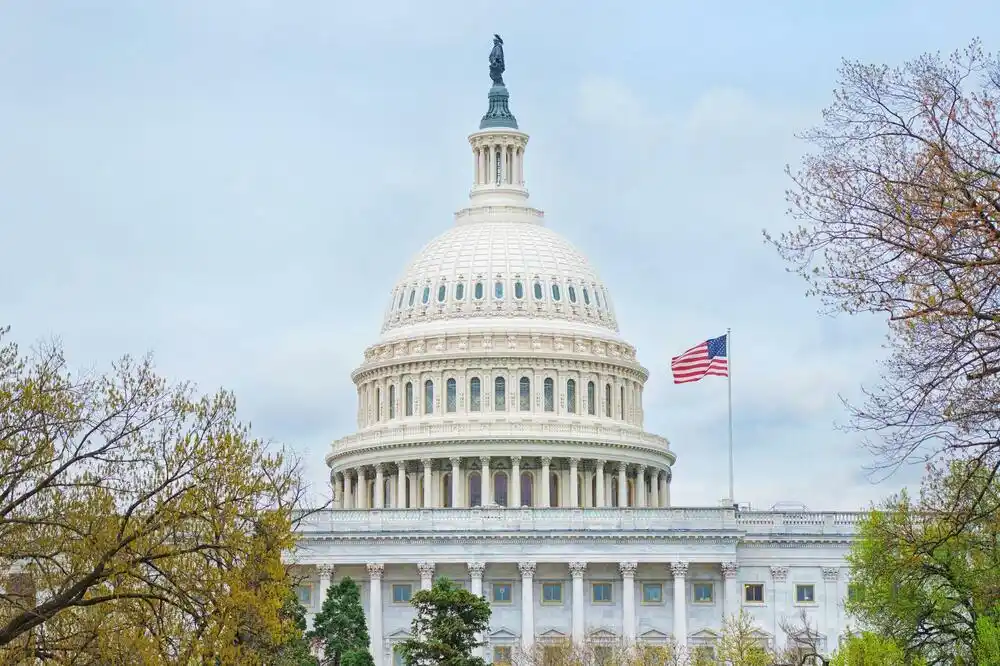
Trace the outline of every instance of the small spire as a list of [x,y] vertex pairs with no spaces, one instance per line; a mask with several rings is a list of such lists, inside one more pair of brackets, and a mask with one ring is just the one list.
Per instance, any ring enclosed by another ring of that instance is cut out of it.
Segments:
[[505,128],[518,129],[517,120],[510,111],[508,106],[509,94],[505,86],[502,76],[505,70],[505,64],[502,38],[498,34],[494,34],[494,45],[489,57],[490,75],[493,84],[488,95],[489,107],[480,124],[480,129],[497,128]]

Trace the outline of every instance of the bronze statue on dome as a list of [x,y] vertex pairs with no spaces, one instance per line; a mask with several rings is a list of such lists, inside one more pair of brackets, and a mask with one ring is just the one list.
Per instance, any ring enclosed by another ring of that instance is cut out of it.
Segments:
[[492,81],[495,86],[504,86],[502,75],[505,70],[505,65],[503,47],[503,41],[499,34],[494,34],[494,45],[489,57],[490,70],[490,74]]

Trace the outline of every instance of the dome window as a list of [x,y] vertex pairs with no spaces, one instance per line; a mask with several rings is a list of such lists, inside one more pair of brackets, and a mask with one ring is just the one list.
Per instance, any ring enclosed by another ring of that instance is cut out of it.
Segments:
[[496,281],[494,288],[494,297],[499,300],[504,298],[504,285],[502,281]]
[[585,305],[590,305],[590,298],[589,293],[586,287],[584,287],[582,291],[583,298]]
[[519,407],[520,411],[530,411],[531,409],[530,377],[524,376],[519,379]]
[[474,298],[477,300],[482,300],[484,293],[484,287],[482,281],[477,281],[474,286]]
[[567,290],[568,292],[569,301],[572,303],[577,303],[577,298],[576,291],[574,286],[570,285]]
[[503,377],[496,377],[494,384],[494,411],[506,411],[505,380]]
[[408,306],[411,307],[414,305],[416,290],[411,288],[411,289],[408,301]]
[[594,291],[594,296],[596,307],[600,308],[601,307],[601,303],[599,295],[598,290],[596,287]]
[[553,300],[557,302],[561,300],[561,294],[560,289],[558,284],[554,283],[552,285],[552,296]]
[[569,379],[567,382],[567,413],[576,414],[576,383],[574,379]]
[[554,412],[554,382],[552,378],[546,378],[543,383],[544,411],[549,412]]
[[440,303],[444,303],[446,296],[446,287],[443,283],[438,289],[437,300]]
[[523,299],[524,295],[524,290],[523,285],[521,281],[516,281],[514,285],[514,295],[517,300]]
[[470,411],[475,412],[481,411],[481,380],[477,377],[473,377],[470,381],[470,402],[469,407]]
[[537,300],[542,300],[543,296],[543,292],[541,283],[536,281],[533,286],[534,298]]
[[453,378],[449,378],[446,383],[446,412],[453,413],[457,411],[457,381]]
[[423,290],[422,297],[422,304],[428,304],[430,297],[430,286],[425,286]]
[[589,415],[594,416],[596,415],[596,389],[594,381],[589,381],[587,388],[587,411]]
[[465,286],[463,282],[459,282],[455,288],[455,299],[459,301],[464,300],[464,286]]
[[429,415],[433,415],[434,399],[434,389],[432,380],[426,380],[424,384],[424,414]]
[[397,309],[401,309],[403,305],[404,301],[405,294],[405,290],[401,289],[400,292],[397,307]]

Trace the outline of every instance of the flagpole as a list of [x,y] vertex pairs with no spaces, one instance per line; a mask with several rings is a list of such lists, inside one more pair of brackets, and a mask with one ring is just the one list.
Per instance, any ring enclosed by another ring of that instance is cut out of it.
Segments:
[[727,371],[728,397],[728,416],[729,438],[728,442],[729,466],[729,496],[731,504],[735,504],[734,481],[733,442],[732,394],[732,381],[731,383],[732,371],[731,338],[731,329],[727,327],[726,342],[726,350],[728,370]]

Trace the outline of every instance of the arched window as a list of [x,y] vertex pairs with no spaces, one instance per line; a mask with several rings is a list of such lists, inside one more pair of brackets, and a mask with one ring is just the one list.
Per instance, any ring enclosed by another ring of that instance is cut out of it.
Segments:
[[408,301],[408,306],[411,307],[414,305],[416,291],[415,288],[411,288],[411,289]]
[[453,413],[457,411],[457,384],[455,378],[449,378],[446,383],[446,412]]
[[521,506],[529,507],[533,506],[533,475],[529,472],[526,471],[521,473],[520,482]]
[[619,507],[618,477],[613,475],[611,478],[611,507]]
[[495,504],[502,506],[508,506],[508,477],[506,472],[500,471],[495,474],[493,478],[493,491]]
[[516,281],[514,285],[514,297],[519,300],[524,298],[524,292],[523,285],[521,281]]
[[536,281],[534,284],[533,289],[534,298],[537,300],[542,300],[543,296],[543,291],[541,283]]
[[375,404],[376,418],[376,422],[381,422],[381,392],[379,387],[376,387],[375,392]]
[[437,301],[440,303],[444,303],[446,296],[446,285],[442,284],[438,287]]
[[504,293],[504,284],[500,281],[496,281],[494,287],[494,295],[495,299],[503,299]]
[[471,507],[482,506],[482,480],[479,472],[471,472],[468,477],[468,490],[469,504]]
[[553,300],[557,302],[561,300],[561,294],[560,289],[558,284],[553,283],[551,287],[552,295]]
[[605,394],[605,414],[604,414],[607,418],[611,418],[613,416],[612,409],[612,388],[610,384],[607,384]]
[[464,300],[464,286],[465,286],[463,282],[459,282],[455,288],[455,299],[459,301]]
[[434,398],[433,394],[434,394],[433,384],[432,380],[426,380],[424,384],[424,414],[428,415],[433,414]]
[[422,297],[422,303],[427,304],[429,300],[430,294],[430,286],[425,286],[423,290]]
[[577,490],[576,507],[584,507],[584,490],[585,486],[584,484],[583,475],[578,473],[577,482]]
[[620,389],[620,403],[619,407],[620,415],[619,419],[624,420],[625,416],[624,412],[625,410],[625,389],[623,385]]
[[477,281],[474,286],[474,298],[477,300],[481,300],[484,295],[484,289],[482,281]]
[[519,385],[519,409],[522,411],[530,411],[531,407],[531,402],[530,381],[529,377],[524,376],[520,378]]
[[441,478],[440,496],[442,497],[442,504],[444,508],[449,508],[453,507],[452,488],[451,480],[452,478],[451,472],[445,472]]
[[598,291],[599,291],[595,286],[594,293],[594,297],[596,306],[599,308],[601,307],[600,297]]
[[567,382],[567,413],[576,414],[576,381],[570,378]]
[[569,299],[571,303],[576,303],[577,301],[576,291],[574,285],[568,285],[568,293]]
[[549,503],[549,507],[560,507],[559,499],[560,495],[559,490],[559,475],[555,472],[550,472]]
[[402,308],[404,300],[405,294],[405,290],[401,288],[399,295],[399,297],[397,305],[397,309],[398,309]]
[[404,412],[405,416],[412,416],[413,414],[414,397],[413,392],[413,386],[411,382],[407,382],[405,385],[404,394],[405,403],[404,408]]
[[587,404],[588,402],[587,410],[589,415],[596,415],[596,389],[594,381],[589,381],[587,388]]
[[598,506],[599,502],[603,503],[604,498],[598,498],[597,489],[597,473],[591,477],[591,496],[593,499],[593,506]]
[[627,481],[627,498],[628,506],[633,506],[633,507],[637,505],[635,493],[636,489],[635,484],[633,479],[629,478]]
[[544,411],[549,412],[554,412],[554,380],[551,378],[546,378],[543,383],[543,391]]
[[388,407],[389,419],[391,420],[396,417],[396,388],[394,384],[389,386],[388,396],[389,402]]
[[585,305],[590,305],[590,298],[589,293],[586,287],[584,287],[582,291]]
[[392,505],[392,497],[393,479],[389,478],[385,478],[383,484],[383,507],[388,508]]
[[470,379],[470,400],[469,407],[470,411],[475,412],[481,411],[481,380],[477,376]]
[[405,496],[400,502],[400,506],[403,508],[417,508],[410,502],[411,492],[411,483],[410,478],[407,474],[405,481]]
[[506,407],[505,388],[505,379],[502,377],[495,377],[494,398],[494,411],[505,411]]

